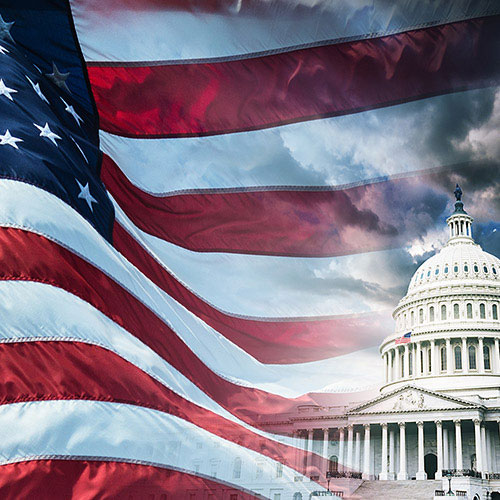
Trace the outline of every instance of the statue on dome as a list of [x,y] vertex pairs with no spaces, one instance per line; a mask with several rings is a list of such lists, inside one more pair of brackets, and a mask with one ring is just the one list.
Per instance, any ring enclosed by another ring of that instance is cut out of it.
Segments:
[[457,182],[454,192],[454,196],[455,195],[457,201],[461,201],[462,194],[463,194],[461,189]]

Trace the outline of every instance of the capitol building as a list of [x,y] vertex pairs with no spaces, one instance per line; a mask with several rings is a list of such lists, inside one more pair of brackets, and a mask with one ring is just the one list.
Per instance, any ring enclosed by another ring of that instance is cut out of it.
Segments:
[[[336,408],[310,405],[297,408],[296,414],[281,416],[281,432],[293,436],[301,447],[329,460],[328,471],[323,471],[304,460],[304,477],[326,486],[345,498],[393,498],[406,499],[432,498],[452,493],[458,497],[479,500],[500,498],[500,324],[499,317],[500,295],[500,259],[482,250],[473,238],[473,219],[464,209],[461,190],[457,185],[455,210],[447,220],[450,235],[447,244],[418,268],[411,279],[407,292],[394,311],[395,331],[385,338],[380,347],[384,370],[382,384],[378,397],[364,402]],[[307,499],[302,492],[292,499]],[[279,484],[273,483],[274,491],[279,491]]]

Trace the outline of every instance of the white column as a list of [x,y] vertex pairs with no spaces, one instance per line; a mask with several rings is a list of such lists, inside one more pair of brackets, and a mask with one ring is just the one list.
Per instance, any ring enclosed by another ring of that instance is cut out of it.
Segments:
[[406,434],[405,423],[400,421],[399,425],[400,433],[400,466],[399,471],[397,477],[398,480],[405,480],[408,478],[406,468],[406,438],[405,440]]
[[486,439],[486,430],[484,421],[481,427],[481,439],[482,457],[483,471],[486,473],[490,472],[489,471],[489,466],[488,453]]
[[324,458],[328,458],[328,451],[329,433],[329,429],[327,428],[323,428],[323,440],[322,455]]
[[309,474],[309,468],[311,465],[309,462],[309,457],[313,449],[312,442],[313,444],[313,429],[309,429],[308,432],[307,448],[307,452],[305,460],[305,475],[308,476]]
[[478,340],[478,354],[477,352],[478,360],[478,372],[480,373],[484,373],[484,360],[483,345],[484,345],[483,341],[483,337],[479,337]]
[[452,356],[451,342],[450,338],[446,338],[446,347],[447,367],[447,374],[452,374],[454,370],[453,371]]
[[339,428],[339,471],[343,471],[345,469],[344,452],[344,439],[345,433],[344,428]]
[[493,367],[496,374],[500,373],[500,361],[499,346],[500,340],[497,336],[494,340],[494,344],[493,349],[494,351],[492,356],[493,360]]
[[358,472],[362,471],[361,470],[361,434],[358,430],[358,432],[356,432],[355,453],[355,465],[354,469]]
[[454,420],[455,426],[455,433],[456,455],[456,469],[460,470],[463,469],[462,443],[461,428],[461,421],[458,419]]
[[399,348],[395,348],[394,350],[395,358],[395,369],[394,380],[397,380],[401,378],[401,372],[400,361]]
[[425,480],[426,478],[424,458],[424,424],[421,420],[417,422],[418,434],[418,469],[416,475],[416,480]]
[[414,372],[416,377],[420,377],[422,373],[421,356],[421,342],[417,342],[416,345],[416,351],[415,360],[414,364],[415,368]]
[[364,448],[363,463],[363,467],[362,478],[367,480],[370,479],[370,438],[370,424],[364,424]]
[[437,451],[437,469],[435,479],[442,479],[443,459],[443,442],[442,425],[441,421],[437,420],[436,425],[437,447],[436,445]]
[[[393,429],[392,428],[389,432],[389,479],[394,479],[395,469],[395,433]],[[499,427],[500,429],[500,425],[499,423]]]
[[443,469],[449,469],[449,445],[448,434],[448,430],[447,428],[443,428]]
[[348,470],[348,472],[352,472],[354,468],[353,465],[353,426],[354,425],[350,424],[347,427],[348,431],[347,450],[347,463],[346,463]]
[[433,338],[431,341],[431,374],[436,375],[438,372],[436,364],[436,346],[435,341]]
[[481,421],[478,419],[474,419],[475,442],[476,460],[476,466],[478,472],[483,472],[482,453],[481,438],[481,434],[480,427]]
[[467,341],[467,337],[462,337],[462,373],[466,374],[469,372],[468,365]]
[[409,377],[409,344],[405,344],[404,347],[404,376],[407,380]]
[[387,469],[388,465],[387,461],[388,451],[388,438],[387,427],[388,427],[387,423],[381,423],[382,433],[382,442],[381,471],[379,475],[379,480],[387,480],[388,478]]

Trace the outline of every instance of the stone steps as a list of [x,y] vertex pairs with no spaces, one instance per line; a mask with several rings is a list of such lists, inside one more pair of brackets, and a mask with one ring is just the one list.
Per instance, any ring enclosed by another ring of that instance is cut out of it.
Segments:
[[442,482],[438,480],[417,481],[413,480],[401,481],[375,481],[365,481],[347,498],[350,500],[376,500],[380,499],[387,500],[432,500],[434,495],[434,491],[442,488]]

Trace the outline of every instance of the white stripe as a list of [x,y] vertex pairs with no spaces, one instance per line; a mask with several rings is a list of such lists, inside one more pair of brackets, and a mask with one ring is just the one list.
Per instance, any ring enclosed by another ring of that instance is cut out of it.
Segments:
[[439,113],[454,108],[471,109],[476,101],[485,99],[491,90],[481,89],[435,97],[366,112],[254,131],[204,137],[163,139],[135,139],[117,136],[100,131],[101,149],[110,156],[133,184],[144,191],[154,195],[168,195],[207,189],[253,188],[290,186],[299,188],[325,186],[341,189],[352,184],[366,183],[373,179],[413,172],[451,164],[464,160],[452,147],[433,155],[422,151],[429,151],[427,134],[422,132],[422,126]]
[[[212,460],[220,461],[216,479],[234,484],[232,475],[234,458],[241,457],[243,464],[253,464],[257,461],[262,462],[264,473],[271,478],[276,470],[277,462],[260,454],[212,434],[205,430],[172,415],[141,407],[116,403],[70,400],[21,403],[0,406],[0,428],[9,430],[3,433],[0,455],[4,463],[19,461],[27,458],[53,456],[85,456],[109,460],[142,461],[179,469],[196,475],[195,463],[198,458],[206,468]],[[294,482],[294,476],[307,479],[284,464],[282,486],[284,490],[300,490],[307,493],[311,485]],[[252,489],[251,484],[246,485],[239,479],[238,484]],[[321,486],[313,483],[314,489],[323,490]],[[199,472],[209,475],[210,469]],[[201,448],[196,445],[202,443]]]
[[[360,313],[380,310],[379,296],[374,300],[367,297],[365,288],[358,290],[353,285],[352,290],[332,290],[326,296],[321,281],[322,277],[342,280],[369,278],[367,270],[373,267],[375,262],[391,262],[402,250],[396,249],[334,257],[316,258],[283,257],[215,252],[194,252],[166,241],[142,231],[133,224],[116,202],[110,195],[114,204],[116,220],[149,252],[151,256],[190,290],[217,309],[233,315],[246,317],[281,318],[307,316],[327,316]],[[391,313],[387,312],[387,326],[392,325]],[[371,278],[376,279],[378,273],[372,273]]]
[[[251,386],[287,397],[294,397],[323,388],[328,383],[334,383],[334,390],[339,392],[355,390],[358,371],[351,360],[359,359],[357,354],[314,362],[292,365],[264,365],[235,345],[190,312],[153,284],[115,250],[75,211],[56,197],[31,185],[9,180],[0,180],[0,226],[23,228],[45,236],[61,244],[102,270],[157,314],[211,370],[237,384]],[[362,384],[367,383],[363,375]]]
[[451,22],[498,12],[498,3],[494,0],[449,0],[437,2],[410,0],[391,2],[380,0],[322,0],[313,2],[304,0],[253,2],[220,2],[226,6],[213,11],[191,7],[169,9],[156,2],[154,8],[120,0],[71,0],[71,6],[80,43],[87,61],[143,61],[215,58],[275,50],[297,45],[312,44],[327,40],[363,39],[438,24]]

